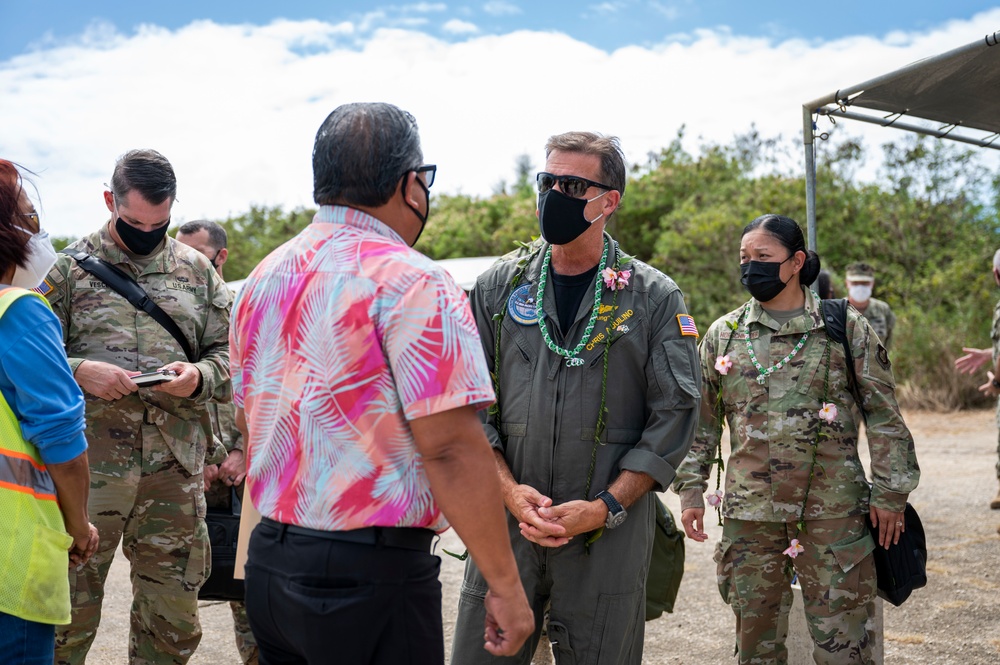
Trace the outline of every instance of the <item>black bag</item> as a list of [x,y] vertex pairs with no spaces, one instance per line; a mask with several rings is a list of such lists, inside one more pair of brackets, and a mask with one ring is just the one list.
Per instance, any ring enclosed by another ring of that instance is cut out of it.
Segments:
[[878,545],[878,528],[872,526],[871,521],[867,517],[868,526],[876,543],[874,558],[877,576],[878,596],[898,607],[910,596],[914,589],[922,588],[927,584],[926,567],[927,556],[925,534],[919,518],[911,504],[907,503],[904,512],[905,530],[900,534],[898,543],[890,545],[888,550]]
[[664,612],[672,613],[684,570],[685,547],[684,542],[684,534],[677,529],[673,516],[669,510],[658,497],[654,495],[656,515],[652,551],[646,586],[645,620],[649,621],[659,617]]
[[241,504],[235,486],[231,491],[232,502],[230,508],[207,508],[206,519],[210,543],[211,561],[211,569],[209,577],[199,591],[198,598],[202,600],[244,601],[244,580],[234,578],[241,509]]

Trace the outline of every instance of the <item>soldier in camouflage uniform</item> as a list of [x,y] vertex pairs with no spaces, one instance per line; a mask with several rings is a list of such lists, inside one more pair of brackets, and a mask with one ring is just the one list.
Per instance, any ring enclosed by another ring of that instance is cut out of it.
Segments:
[[[992,369],[987,372],[987,382],[979,387],[979,391],[990,397],[997,398],[1000,394],[1000,330],[1000,300],[995,305],[991,328],[992,348],[982,349],[963,347],[965,355],[955,360],[955,366],[960,372],[972,374],[988,363]],[[996,285],[1000,287],[1000,249],[994,253],[992,269],[993,280]],[[998,439],[996,473],[1000,482],[1000,435]],[[990,503],[990,509],[1000,509],[1000,490],[997,495]],[[998,402],[996,417],[998,428],[1000,428],[1000,402]],[[1000,534],[1000,526],[996,531]]]
[[849,307],[846,328],[867,420],[873,486],[869,486],[858,453],[858,433],[843,346],[827,336],[819,302],[801,283],[811,283],[819,269],[819,257],[806,251],[799,226],[789,218],[766,214],[745,227],[741,248],[741,274],[753,299],[716,321],[706,333],[700,349],[703,382],[700,423],[695,443],[677,474],[674,489],[681,495],[682,521],[688,537],[704,542],[704,498],[712,466],[721,456],[722,416],[729,422],[730,450],[723,490],[708,497],[725,518],[722,539],[716,549],[720,593],[736,614],[739,663],[785,663],[791,573],[799,574],[816,663],[871,663],[871,647],[865,624],[872,616],[877,581],[871,553],[876,545],[865,524],[866,513],[879,528],[879,546],[895,542],[903,529],[904,506],[919,477],[913,442],[894,398],[894,381],[887,353],[865,318]]
[[849,265],[846,270],[846,283],[849,303],[865,316],[887,350],[891,349],[892,339],[896,318],[888,304],[881,300],[871,297],[873,287],[875,280],[875,272],[873,267],[865,263],[857,262]]
[[[197,593],[210,567],[202,473],[210,433],[206,403],[231,399],[228,360],[229,291],[204,255],[165,236],[177,183],[168,160],[153,150],[131,151],[118,160],[105,199],[112,221],[70,246],[111,263],[135,278],[149,296],[178,324],[197,362],[189,362],[179,342],[157,322],[63,254],[40,287],[62,324],[67,355],[76,379],[85,392],[92,481],[89,509],[102,540],[98,552],[82,570],[71,569],[72,623],[57,630],[56,663],[83,663],[99,625],[105,580],[117,546],[124,534],[123,550],[130,562],[133,594],[130,622],[129,663],[186,663],[202,636],[197,611]],[[163,368],[177,372],[174,380],[149,388],[138,388],[130,376]]]
[[[243,438],[235,423],[235,406],[230,402],[223,404],[211,401],[207,406],[211,418],[214,438],[217,448],[207,459],[204,472],[206,503],[208,508],[231,508],[233,487],[242,501],[243,483],[246,473],[243,446]],[[179,230],[176,237],[178,241],[199,251],[210,260],[220,277],[224,277],[223,268],[228,258],[227,236],[225,229],[216,222],[197,220],[185,223]],[[258,649],[248,622],[245,603],[241,601],[230,601],[230,606],[233,617],[236,644],[244,665],[255,665],[258,661]]]

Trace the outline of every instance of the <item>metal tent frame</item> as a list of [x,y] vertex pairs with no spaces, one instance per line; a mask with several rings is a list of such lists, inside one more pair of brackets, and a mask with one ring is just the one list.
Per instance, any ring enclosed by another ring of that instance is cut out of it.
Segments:
[[[805,155],[808,240],[809,248],[816,251],[816,174],[815,139],[826,137],[816,133],[816,119],[820,116],[850,119],[961,142],[979,147],[1000,150],[1000,46],[1000,30],[980,40],[948,52],[921,60],[863,83],[839,90],[803,105],[803,139]],[[936,129],[903,120],[909,118],[943,124]]]

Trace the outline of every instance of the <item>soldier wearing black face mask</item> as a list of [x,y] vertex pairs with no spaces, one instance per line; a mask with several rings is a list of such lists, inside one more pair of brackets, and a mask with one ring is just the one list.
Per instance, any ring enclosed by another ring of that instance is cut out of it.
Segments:
[[[788,625],[792,568],[800,579],[816,663],[871,662],[871,638],[867,631],[877,588],[872,548],[889,546],[903,532],[903,509],[920,476],[913,440],[899,412],[888,354],[866,318],[848,306],[843,332],[851,349],[852,370],[843,346],[827,330],[822,303],[808,288],[820,271],[820,257],[806,249],[801,227],[791,218],[766,213],[744,227],[740,248],[741,280],[753,298],[709,326],[701,345],[702,413],[694,445],[678,471],[674,489],[681,496],[681,520],[688,538],[704,543],[705,492],[722,449],[723,419],[728,423],[730,454],[719,467],[725,477],[712,493],[724,522],[722,538],[715,550],[720,594],[735,614],[738,663],[788,662],[782,627]],[[858,456],[858,436],[863,408],[870,453],[871,486]],[[876,542],[864,521],[866,513],[879,530]]]
[[[700,401],[695,321],[687,314],[681,292],[673,280],[648,265],[625,255],[604,228],[621,203],[627,172],[617,139],[575,131],[548,140],[545,170],[538,174],[538,218],[543,241],[526,251],[507,256],[480,277],[470,298],[488,362],[494,370],[497,403],[484,426],[496,455],[510,534],[522,582],[537,617],[549,608],[548,635],[558,662],[642,663],[646,572],[649,567],[656,492],[668,486],[692,441]],[[467,563],[451,662],[467,664],[487,661],[481,647],[485,584],[474,562]],[[514,662],[529,663],[539,638],[540,625]]]
[[[230,400],[229,347],[229,290],[205,256],[167,236],[177,184],[173,168],[164,156],[153,150],[132,150],[118,159],[104,201],[112,217],[97,230],[69,247],[97,258],[130,275],[174,322],[193,353],[190,359],[178,340],[156,320],[62,253],[39,288],[61,321],[69,364],[86,396],[86,414],[93,485],[90,496],[91,514],[102,539],[98,551],[87,565],[68,572],[73,601],[72,623],[56,630],[56,664],[82,664],[96,634],[101,614],[102,588],[119,541],[129,553],[135,585],[130,638],[132,661],[185,663],[200,641],[197,593],[205,578],[208,547],[202,474],[206,448],[211,436],[206,403]],[[131,379],[135,374],[163,369],[175,371],[174,380],[142,389]]]

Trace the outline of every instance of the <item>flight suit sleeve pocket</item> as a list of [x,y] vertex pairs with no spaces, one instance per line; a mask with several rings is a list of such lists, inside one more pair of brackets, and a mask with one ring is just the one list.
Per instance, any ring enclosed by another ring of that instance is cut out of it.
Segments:
[[696,345],[691,339],[682,338],[664,341],[662,346],[654,351],[653,356],[654,368],[657,374],[657,380],[663,393],[667,408],[690,408],[700,395],[700,368]]
[[586,662],[593,664],[617,662],[622,645],[628,644],[637,626],[644,623],[645,589],[632,592],[617,594],[600,594],[597,605],[591,642],[592,645],[600,645],[598,649],[591,649],[591,657]]

